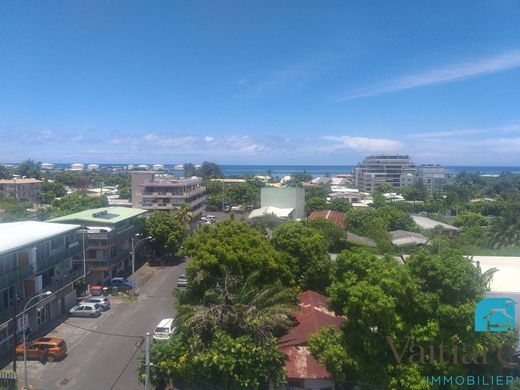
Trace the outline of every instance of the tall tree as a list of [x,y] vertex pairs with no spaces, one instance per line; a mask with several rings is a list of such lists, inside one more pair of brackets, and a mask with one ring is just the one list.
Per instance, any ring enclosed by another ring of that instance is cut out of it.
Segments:
[[0,179],[10,179],[12,176],[9,170],[6,166],[0,164]]
[[[425,250],[420,250],[410,257],[406,264],[400,264],[391,257],[380,258],[363,251],[350,252],[346,251],[339,255],[335,264],[332,286],[329,290],[333,309],[347,318],[339,334],[320,334],[311,343],[311,349],[326,366],[339,377],[392,389],[425,389],[430,388],[422,378],[429,375],[487,375],[494,372],[500,372],[502,365],[495,354],[499,346],[511,347],[516,344],[517,333],[481,333],[469,331],[473,326],[473,315],[476,304],[482,297],[490,276],[481,274],[479,269],[457,251],[444,251],[441,256],[434,255]],[[437,345],[442,342],[445,346],[444,364],[436,354],[436,364],[421,364],[418,344],[424,346],[425,358],[427,362],[431,353],[428,349],[429,344]],[[452,359],[473,356],[481,362],[487,345],[489,365],[473,364],[449,364]],[[339,341],[345,350],[334,356],[331,352]],[[455,346],[462,352],[457,356],[453,351]],[[463,345],[475,347],[462,350]]]
[[38,163],[31,159],[29,159],[20,163],[16,170],[17,174],[29,178],[33,178],[40,179],[41,177],[41,170],[40,168],[41,164],[39,161]]
[[186,237],[186,228],[180,221],[170,214],[157,211],[154,211],[146,221],[145,230],[147,235],[151,237],[150,243],[156,255],[161,256],[165,254],[170,254],[174,255],[181,247]]
[[330,275],[331,261],[327,252],[327,242],[323,236],[317,231],[305,226],[302,223],[296,222],[286,223],[274,230],[271,242],[275,249],[283,253],[289,266],[299,285],[303,289],[311,289],[323,293],[330,282]]

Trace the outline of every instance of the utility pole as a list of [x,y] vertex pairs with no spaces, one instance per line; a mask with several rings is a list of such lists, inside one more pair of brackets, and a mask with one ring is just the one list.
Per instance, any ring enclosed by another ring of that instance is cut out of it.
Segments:
[[13,371],[16,372],[16,366],[17,358],[16,354],[17,340],[17,302],[18,298],[16,292],[16,286],[15,284],[14,305],[14,310],[13,321],[13,346],[12,351],[13,367]]
[[135,250],[134,241],[134,237],[132,234],[131,240],[131,244],[132,252],[131,250],[132,258],[132,275],[134,275],[135,271]]
[[150,344],[149,337],[150,339],[150,334],[151,333],[147,332],[145,338],[145,390],[149,390],[150,388],[150,351],[149,353]]
[[222,211],[225,212],[225,185],[224,178],[222,178]]

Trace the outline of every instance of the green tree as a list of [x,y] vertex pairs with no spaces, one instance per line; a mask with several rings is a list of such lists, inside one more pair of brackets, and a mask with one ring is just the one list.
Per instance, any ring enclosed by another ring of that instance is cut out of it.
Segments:
[[41,177],[41,170],[40,168],[41,164],[39,161],[38,163],[31,159],[29,159],[20,163],[16,170],[17,174],[23,177],[40,179]]
[[11,173],[7,167],[3,165],[0,164],[0,179],[9,179],[12,177]]
[[200,176],[205,179],[208,178],[219,178],[223,177],[223,175],[220,167],[218,164],[211,162],[204,161],[201,166],[196,172],[197,176]]
[[41,185],[41,191],[44,204],[45,203],[52,203],[56,198],[65,196],[66,192],[65,188],[61,183],[44,179]]
[[292,285],[292,276],[289,268],[279,253],[272,247],[267,238],[247,223],[234,221],[226,221],[211,225],[205,225],[198,230],[196,234],[185,241],[183,248],[183,254],[193,257],[186,270],[187,276],[190,281],[187,288],[187,295],[192,303],[198,303],[203,296],[206,290],[214,287],[227,274],[237,277],[243,277],[254,275],[255,283],[261,284],[266,283],[273,283],[280,279],[285,285]]
[[60,198],[62,199],[56,199],[53,203],[53,215],[60,216],[74,213],[90,209],[99,208],[108,206],[108,200],[106,196],[96,197],[91,197],[81,192],[75,192]]
[[326,210],[328,207],[326,200],[320,197],[316,196],[314,196],[306,201],[305,204],[305,210],[307,214],[308,215],[314,211],[322,210]]
[[352,208],[352,206],[350,202],[346,199],[340,198],[335,198],[333,199],[332,199],[328,206],[328,209],[339,212],[345,213]]
[[459,214],[455,220],[454,225],[465,228],[478,227],[487,225],[487,221],[485,217],[479,213],[468,211],[464,211]]
[[250,224],[264,235],[268,235],[271,231],[279,226],[283,223],[276,215],[272,214],[268,214],[260,217],[254,218],[250,220]]
[[417,182],[404,188],[402,192],[405,199],[412,201],[423,201],[428,200],[429,192],[426,186],[422,180],[418,180]]
[[181,247],[187,235],[185,226],[180,221],[170,214],[157,211],[154,211],[146,221],[145,228],[146,234],[151,237],[150,244],[157,256],[161,256],[165,254],[170,254],[174,255]]
[[248,205],[253,205],[256,209],[260,204],[260,188],[257,188],[253,182],[248,181],[248,182],[229,185],[226,189],[225,193],[225,197],[227,202],[232,205],[243,205],[244,207]]
[[305,226],[302,223],[296,222],[286,223],[274,230],[271,242],[276,250],[283,254],[297,282],[302,289],[309,289],[323,293],[330,282],[330,275],[331,261],[327,252],[327,242],[323,236],[317,231]]
[[335,223],[325,218],[317,218],[307,223],[307,226],[319,232],[326,241],[327,243],[327,250],[330,252],[337,252],[344,248],[344,240],[346,237],[346,231]]
[[494,248],[499,248],[516,245],[520,245],[520,202],[515,203],[509,203],[501,213],[499,217],[494,218],[491,223],[489,233],[489,239],[490,245]]
[[305,170],[302,172],[291,173],[291,179],[300,182],[307,182],[311,180],[312,180],[312,175],[310,174]]
[[[352,381],[358,381],[392,389],[406,389],[429,388],[420,378],[429,375],[484,375],[501,370],[495,351],[488,353],[489,365],[457,365],[440,362],[438,356],[436,364],[417,364],[417,347],[409,349],[410,337],[415,345],[424,345],[444,343],[448,352],[455,346],[476,345],[475,353],[481,361],[486,346],[514,346],[518,335],[514,332],[498,334],[472,332],[474,307],[482,297],[489,279],[489,274],[484,274],[467,259],[456,251],[444,251],[441,256],[434,255],[423,249],[413,254],[404,265],[389,257],[379,258],[364,251],[342,252],[337,259],[332,273],[333,283],[329,290],[331,306],[337,313],[345,315],[347,319],[341,329],[341,334],[332,335],[322,334],[310,345],[313,352],[331,371]],[[330,353],[334,346],[328,345],[327,337],[335,343],[340,342],[345,350],[342,355]],[[397,351],[404,351],[401,363],[392,351],[389,338]],[[454,357],[447,352],[446,361]],[[340,363],[336,356],[342,356]]]
[[376,214],[378,216],[384,220],[390,231],[397,230],[416,230],[416,226],[413,220],[408,213],[398,208],[398,206],[388,204],[384,206],[377,209]]
[[191,208],[189,204],[185,203],[186,204],[182,204],[180,208],[176,210],[175,211],[173,215],[179,222],[185,226],[189,224],[193,221],[193,214],[191,210]]

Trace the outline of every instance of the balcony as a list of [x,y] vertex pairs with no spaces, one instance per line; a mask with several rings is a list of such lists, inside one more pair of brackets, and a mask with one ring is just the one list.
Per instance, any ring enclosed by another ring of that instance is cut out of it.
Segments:
[[59,262],[75,255],[82,252],[81,244],[64,250],[54,255],[49,256],[43,259],[37,259],[37,270],[38,272],[55,264]]

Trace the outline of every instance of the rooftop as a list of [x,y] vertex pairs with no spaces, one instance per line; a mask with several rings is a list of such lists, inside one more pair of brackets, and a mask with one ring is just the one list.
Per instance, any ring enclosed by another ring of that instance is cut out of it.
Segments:
[[17,178],[15,179],[2,179],[0,180],[0,184],[34,184],[41,183],[41,180],[36,179],[32,178]]
[[49,222],[66,222],[75,221],[88,223],[97,222],[107,224],[115,224],[124,220],[144,214],[149,211],[143,209],[123,207],[103,207],[105,208],[92,209],[68,215],[50,220]]
[[391,239],[392,243],[397,246],[400,246],[413,244],[420,245],[428,243],[428,238],[423,235],[419,233],[411,232],[402,230],[390,231]]
[[461,229],[451,225],[434,220],[424,216],[415,215],[411,215],[412,218],[417,225],[422,228],[427,230],[431,230],[435,228],[435,227],[439,225],[441,226],[446,230],[456,231],[460,231]]
[[287,377],[293,379],[322,379],[329,378],[330,374],[327,371],[312,355],[307,347],[307,341],[309,337],[317,332],[322,328],[332,326],[339,327],[346,318],[337,316],[333,312],[328,309],[326,297],[313,291],[305,291],[299,295],[300,309],[296,316],[297,324],[278,340],[279,349],[286,355],[285,369]]
[[294,210],[294,208],[280,208],[272,206],[265,206],[254,210],[250,213],[248,218],[251,219],[260,217],[272,214],[279,218],[288,218],[290,215]]
[[323,218],[327,219],[331,221],[340,227],[344,229],[346,228],[345,217],[346,217],[344,213],[328,210],[321,210],[319,211],[315,211],[311,213],[308,217],[308,220],[312,221],[318,218]]
[[10,252],[36,243],[43,240],[51,238],[58,235],[79,229],[80,225],[62,224],[52,224],[44,222],[34,221],[22,221],[20,222],[0,223],[0,237],[2,238],[0,241],[0,254]]

